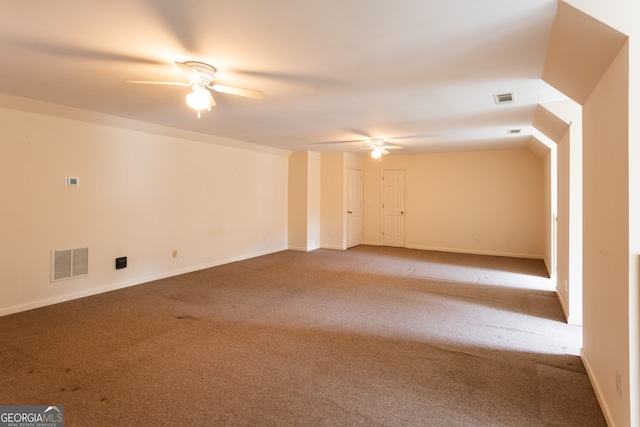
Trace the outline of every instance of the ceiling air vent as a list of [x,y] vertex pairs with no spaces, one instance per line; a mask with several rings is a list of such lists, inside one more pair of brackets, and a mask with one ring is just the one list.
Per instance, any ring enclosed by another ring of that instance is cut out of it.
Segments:
[[515,102],[515,97],[513,93],[505,93],[501,94],[494,94],[493,96],[496,103],[497,104],[504,104],[511,103]]
[[509,129],[508,132],[509,135],[512,135],[521,134],[521,129]]

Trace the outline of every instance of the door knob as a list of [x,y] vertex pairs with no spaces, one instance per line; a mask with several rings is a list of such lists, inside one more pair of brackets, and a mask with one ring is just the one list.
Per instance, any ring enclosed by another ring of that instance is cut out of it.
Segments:
[[399,213],[403,215],[404,213],[404,211],[402,211]]
[[352,211],[349,211],[346,213],[351,214],[352,214]]

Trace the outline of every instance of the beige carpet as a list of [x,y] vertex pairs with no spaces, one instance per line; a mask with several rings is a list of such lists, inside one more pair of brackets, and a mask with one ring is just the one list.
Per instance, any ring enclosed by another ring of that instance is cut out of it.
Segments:
[[318,250],[308,253],[287,251],[0,318],[0,405],[64,405],[67,426],[307,426],[606,426],[605,422],[579,356],[581,328],[565,324],[560,307],[541,261],[453,254],[393,248],[362,246],[345,251]]

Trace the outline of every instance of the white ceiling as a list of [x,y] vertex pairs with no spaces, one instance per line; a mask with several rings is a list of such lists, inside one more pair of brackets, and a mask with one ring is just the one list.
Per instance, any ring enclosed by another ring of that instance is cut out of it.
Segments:
[[[4,1],[0,10],[0,92],[192,131],[221,136],[288,150],[341,151],[356,150],[369,137],[383,137],[406,148],[401,153],[488,149],[527,146],[537,103],[565,98],[541,80],[552,25],[557,7],[557,0],[327,0],[317,1],[295,0],[112,0],[98,3],[84,0],[44,1]],[[124,80],[186,80],[174,61],[200,60],[218,67],[217,83],[260,90],[267,96],[263,101],[213,92],[217,106],[200,117],[184,103],[188,88],[175,86],[135,85]],[[496,106],[493,94],[514,92],[516,103]],[[525,136],[510,136],[507,129],[520,128]]]

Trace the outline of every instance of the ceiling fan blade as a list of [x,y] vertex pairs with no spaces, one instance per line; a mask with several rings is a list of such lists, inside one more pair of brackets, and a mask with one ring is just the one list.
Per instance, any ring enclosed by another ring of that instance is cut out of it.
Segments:
[[218,92],[236,95],[257,99],[264,99],[265,97],[264,93],[256,90],[247,89],[243,88],[226,86],[215,84],[208,87]]
[[187,86],[191,86],[191,83],[176,82],[154,81],[132,80],[126,80],[124,81],[128,83],[141,84],[163,85]]
[[402,149],[405,147],[399,146],[381,146],[380,148],[389,150],[390,149]]
[[181,62],[176,61],[175,63],[183,72],[190,80],[199,81],[201,80],[200,75],[199,75],[197,70],[189,65],[186,64]]
[[395,140],[412,139],[421,139],[430,138],[438,136],[438,134],[436,133],[426,133],[424,134],[416,134],[400,136],[396,136],[394,137],[388,138],[389,142],[394,142]]
[[175,2],[164,0],[144,1],[150,12],[154,13],[159,20],[158,22],[164,26],[164,30],[174,38],[181,46],[183,51],[192,52],[197,52],[203,49],[199,42],[199,35],[194,24],[198,13],[195,8],[189,7],[175,7]]
[[25,39],[15,39],[6,41],[12,45],[28,49],[43,54],[60,56],[68,59],[79,60],[109,61],[138,64],[151,65],[164,65],[165,62],[150,58],[141,57],[124,53],[109,50],[89,49],[71,45],[49,43],[45,41]]
[[212,107],[216,105],[216,103],[210,91],[206,90],[207,94],[209,95],[210,105]]
[[338,144],[349,145],[354,145],[354,146],[362,142],[359,138],[358,140],[344,140],[326,141],[316,142],[313,144],[323,145],[327,145],[329,144],[334,145]]
[[385,155],[389,154],[389,152],[383,148],[381,147],[377,149],[379,150],[379,152]]

